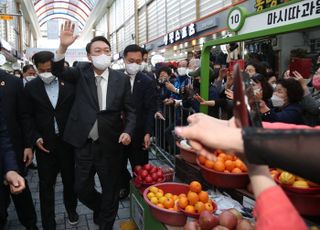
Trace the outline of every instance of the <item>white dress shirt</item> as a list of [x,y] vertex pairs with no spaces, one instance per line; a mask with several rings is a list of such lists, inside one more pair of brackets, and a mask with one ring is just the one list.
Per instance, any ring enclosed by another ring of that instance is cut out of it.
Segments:
[[108,83],[109,73],[108,68],[100,75],[99,75],[95,73],[94,72],[95,76],[95,77],[100,76],[102,77],[100,84],[102,89],[102,108],[99,109],[102,110],[106,110],[106,106],[107,94]]

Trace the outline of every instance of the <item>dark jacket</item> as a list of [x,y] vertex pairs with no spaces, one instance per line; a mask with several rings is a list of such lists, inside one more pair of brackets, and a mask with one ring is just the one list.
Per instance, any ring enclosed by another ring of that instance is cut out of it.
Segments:
[[154,115],[156,111],[156,91],[154,81],[144,74],[140,72],[138,72],[135,78],[132,95],[133,99],[134,106],[136,111],[136,125],[135,130],[133,136],[133,142],[139,142],[136,144],[142,145],[144,135],[148,133],[152,135],[154,131]]
[[319,168],[320,156],[319,152],[320,146],[320,130],[306,130],[302,129],[290,130],[274,130],[258,128],[247,128],[243,130],[244,151],[249,162],[253,164],[269,165],[271,167],[279,168],[290,172],[320,184],[320,166]]
[[74,86],[67,82],[59,81],[59,91],[57,103],[56,107],[54,108],[51,103],[47,93],[45,89],[44,82],[40,78],[36,78],[26,84],[25,89],[25,93],[29,106],[30,115],[33,120],[34,128],[35,126],[34,134],[34,138],[35,142],[39,137],[43,138],[44,142],[44,147],[52,151],[55,145],[55,137],[54,118],[55,116],[59,131],[59,135],[63,135],[70,111],[72,107],[74,99]]
[[[136,117],[131,94],[131,89],[129,77],[118,71],[109,69],[109,74],[106,105],[106,110],[102,111],[99,111],[98,99],[94,71],[92,64],[85,62],[81,62],[74,68],[68,68],[64,70],[60,77],[60,78],[73,84],[75,84],[75,100],[65,129],[64,136],[64,140],[76,147],[82,147],[87,141],[89,133],[97,119],[98,123],[98,127],[99,139],[102,145],[109,146],[118,142],[118,138],[122,132],[128,133],[132,137],[135,127]],[[126,120],[124,125],[121,116],[124,111]],[[64,59],[55,64],[63,63]]]
[[271,109],[270,112],[263,114],[262,119],[263,121],[274,122],[292,123],[295,124],[303,124],[303,119],[302,114],[303,116],[303,110],[301,106],[301,105],[293,103],[285,107],[280,110],[276,108]]
[[2,70],[0,70],[0,94],[2,98],[1,102],[3,115],[7,126],[10,138],[14,149],[17,155],[17,161],[21,169],[24,167],[23,162],[23,150],[27,147],[32,148],[32,143],[30,138],[32,134],[31,131],[31,127],[28,119],[27,106],[25,98],[23,94],[23,84],[22,80],[16,77],[9,74]]

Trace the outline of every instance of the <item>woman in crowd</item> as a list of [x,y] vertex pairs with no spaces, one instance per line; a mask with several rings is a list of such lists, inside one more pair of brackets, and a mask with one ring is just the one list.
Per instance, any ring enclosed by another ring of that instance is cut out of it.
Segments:
[[299,82],[292,78],[287,79],[280,79],[277,83],[276,89],[271,98],[273,108],[270,108],[265,101],[262,100],[260,104],[260,111],[262,115],[262,120],[272,122],[280,122],[298,124],[303,124],[302,114],[303,112],[301,105],[298,103],[303,99],[304,92]]

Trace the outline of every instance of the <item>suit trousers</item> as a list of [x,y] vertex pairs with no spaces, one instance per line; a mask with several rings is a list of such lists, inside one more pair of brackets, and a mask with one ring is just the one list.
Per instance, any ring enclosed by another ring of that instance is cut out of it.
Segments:
[[[103,149],[99,141],[93,142],[88,140],[88,142],[81,148],[75,148],[76,176],[76,190],[80,201],[89,208],[95,212],[95,216],[98,216],[99,229],[104,230],[112,230],[115,219],[117,214],[119,202],[119,178],[121,167],[122,151],[118,152],[109,152],[105,146]],[[96,173],[97,173],[102,189],[101,193],[95,189],[95,182],[94,178]]]
[[133,172],[134,167],[137,165],[142,165],[147,164],[149,160],[148,151],[143,149],[143,145],[131,144],[130,145],[125,147],[124,156],[122,162],[122,168],[120,180],[121,182],[120,188],[129,190],[129,182],[131,178],[131,175],[127,168],[128,158]]
[[53,150],[48,153],[39,150],[38,149],[36,153],[37,157],[39,178],[40,188],[40,205],[43,229],[50,230],[56,228],[55,215],[55,200],[54,196],[55,192],[54,190],[57,176],[60,171],[61,175],[63,186],[63,194],[64,204],[67,211],[71,210],[75,210],[77,205],[77,197],[74,188],[75,179],[74,176],[74,170],[75,166],[74,161],[74,152],[72,147],[61,139],[61,137],[57,136],[55,138],[55,146]]
[[10,194],[13,201],[16,211],[19,220],[22,225],[27,228],[36,226],[37,220],[37,218],[35,208],[33,202],[32,196],[29,188],[27,180],[25,178],[25,183],[26,187],[25,188],[21,193],[17,194],[12,194],[10,191],[10,187],[8,186],[4,186],[5,196],[4,194],[5,200],[6,210],[7,210],[10,203]]

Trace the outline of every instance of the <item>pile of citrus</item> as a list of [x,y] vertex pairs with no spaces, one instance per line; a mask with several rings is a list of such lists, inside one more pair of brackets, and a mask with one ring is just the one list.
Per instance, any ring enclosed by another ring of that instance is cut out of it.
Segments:
[[164,193],[164,191],[154,186],[150,187],[147,196],[151,203],[161,208],[167,209],[173,211],[179,211],[179,207],[186,212],[196,214],[194,213],[199,213],[204,210],[213,211],[213,204],[209,197],[207,192],[202,191],[202,187],[200,183],[196,181],[194,181],[189,184],[189,190],[187,194],[182,193],[178,195],[170,193]]
[[197,181],[192,181],[189,185],[189,190],[187,194],[180,194],[178,200],[178,206],[186,212],[189,213],[194,214],[198,213],[199,215],[202,211],[206,210],[210,212],[214,210],[213,202],[210,200],[207,192],[202,190],[202,188],[201,184]]
[[212,169],[219,172],[230,173],[245,173],[248,171],[246,166],[243,161],[242,161],[232,153],[226,153],[220,150],[216,150],[213,154],[217,156],[216,161],[212,161],[201,155],[199,155],[198,159],[199,163],[207,168]]

